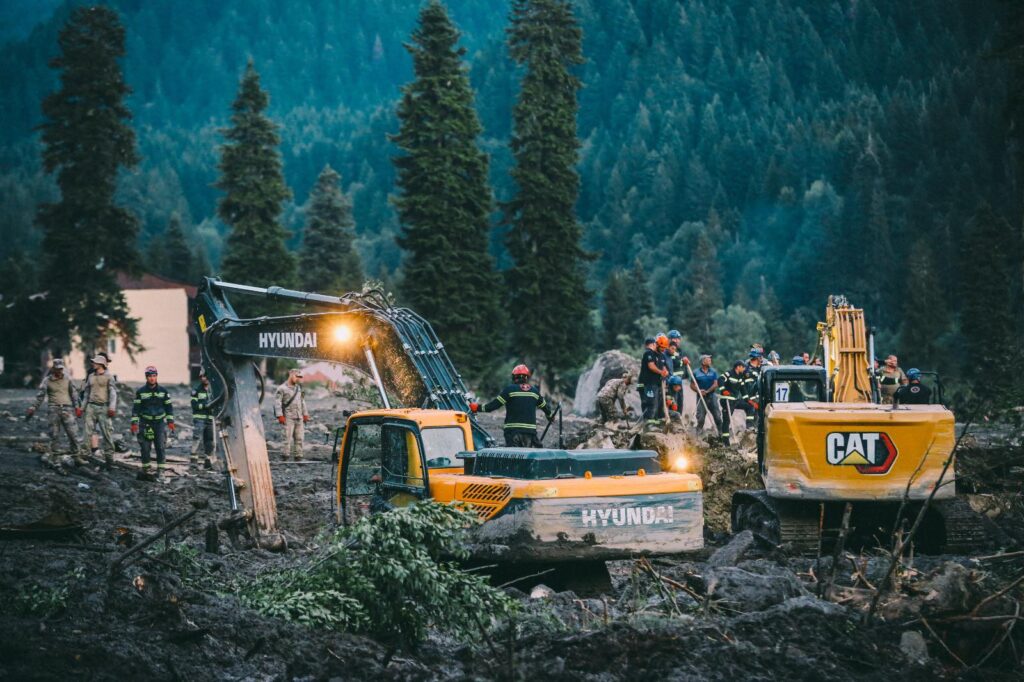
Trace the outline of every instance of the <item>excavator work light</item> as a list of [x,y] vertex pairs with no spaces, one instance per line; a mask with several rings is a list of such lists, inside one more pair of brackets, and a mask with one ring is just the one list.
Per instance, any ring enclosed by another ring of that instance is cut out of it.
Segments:
[[685,454],[678,454],[673,460],[671,469],[677,472],[682,472],[686,471],[689,465],[689,460]]
[[340,343],[348,342],[352,336],[352,331],[347,325],[339,324],[334,327],[332,332],[334,340]]

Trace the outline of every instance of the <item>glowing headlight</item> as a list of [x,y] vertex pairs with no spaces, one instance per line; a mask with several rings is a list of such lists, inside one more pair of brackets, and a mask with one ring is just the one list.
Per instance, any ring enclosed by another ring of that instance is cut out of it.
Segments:
[[352,333],[349,327],[340,323],[339,325],[335,326],[333,330],[333,336],[336,342],[346,342],[351,339]]
[[672,463],[672,469],[676,471],[684,471],[689,467],[689,462],[688,458],[684,455],[680,454],[675,457]]

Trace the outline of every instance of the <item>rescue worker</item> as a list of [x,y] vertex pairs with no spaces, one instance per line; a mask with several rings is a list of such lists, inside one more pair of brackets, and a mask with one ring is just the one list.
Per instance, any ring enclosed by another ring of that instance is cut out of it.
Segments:
[[193,440],[190,455],[190,469],[196,469],[198,465],[198,454],[201,447],[204,453],[204,469],[213,470],[211,458],[214,451],[214,430],[212,409],[208,405],[210,398],[210,383],[204,369],[200,369],[199,376],[199,384],[191,392],[191,405],[193,424]]
[[[688,379],[687,365],[689,364],[689,359],[682,352],[680,347],[682,336],[678,330],[674,329],[668,332],[669,348],[669,356],[672,361],[670,369],[671,376],[676,376],[680,378],[681,383],[685,383]],[[683,410],[684,393],[681,389],[678,395],[678,401],[679,413]]]
[[91,437],[97,432],[99,436],[93,447],[93,457],[97,456],[101,445],[105,468],[110,469],[113,464],[114,445],[112,419],[116,415],[117,399],[117,391],[115,379],[107,370],[109,361],[105,355],[98,354],[90,360],[92,368],[86,378],[83,394],[85,405],[85,434]]
[[791,363],[795,365],[801,366],[806,364],[805,360],[804,355],[797,355],[792,358]]
[[898,359],[896,355],[891,354],[886,357],[885,362],[878,373],[881,396],[883,404],[892,404],[894,395],[900,386],[908,383],[907,375],[903,371],[898,365]]
[[919,369],[915,368],[911,368],[906,373],[908,383],[898,388],[893,397],[893,403],[895,407],[901,404],[912,404],[917,405],[926,404],[930,404],[931,396],[931,390],[926,386],[921,383],[921,373]]
[[773,350],[768,353],[767,358],[767,363],[773,366],[777,366],[781,365],[781,358],[780,354],[776,351]]
[[469,404],[472,412],[489,412],[505,407],[505,419],[503,429],[506,447],[543,447],[536,433],[536,410],[541,409],[549,420],[553,419],[554,413],[541,395],[538,388],[529,383],[531,372],[525,364],[519,364],[512,371],[512,383],[505,387],[497,397],[482,406],[475,402]]
[[616,419],[615,410],[616,403],[620,406],[623,416],[628,418],[629,412],[625,399],[627,392],[632,384],[632,375],[627,371],[619,378],[614,378],[608,381],[600,390],[597,395],[597,400],[601,416],[602,422],[606,424]]
[[666,356],[657,349],[657,340],[653,337],[646,337],[645,342],[645,350],[641,359],[641,365],[638,380],[638,386],[643,414],[643,419],[648,422],[656,422],[662,410],[663,399],[662,390],[662,383],[669,375]]
[[[75,417],[83,415],[79,404],[78,397],[70,379],[65,376],[65,369],[63,359],[54,359],[47,375],[40,384],[34,403],[27,411],[26,420],[31,419],[45,399],[49,407],[50,442],[48,452],[42,459],[44,465],[51,466],[59,472],[64,474],[63,467],[75,464],[85,464],[86,460],[81,455],[81,448],[78,437]],[[66,433],[70,446],[70,456],[58,457],[58,445],[61,429]]]
[[721,434],[724,444],[729,445],[731,434],[731,418],[733,410],[742,404],[746,406],[746,364],[741,360],[737,360],[729,371],[720,377],[719,393],[721,412]]
[[744,373],[744,387],[743,394],[749,399],[756,397],[758,390],[757,385],[764,363],[764,357],[761,350],[752,349],[749,354]]
[[275,395],[274,406],[274,414],[280,424],[285,425],[285,443],[282,458],[286,462],[290,456],[294,456],[295,461],[301,461],[303,457],[304,435],[304,426],[310,419],[301,385],[303,374],[301,369],[291,369],[287,381],[278,387]]
[[[137,436],[141,451],[142,469],[137,476],[138,480],[156,481],[165,466],[167,429],[174,431],[176,427],[174,421],[172,404],[169,394],[158,382],[158,372],[155,366],[148,366],[145,370],[146,383],[137,390],[134,398],[131,422],[131,432]],[[155,474],[151,468],[151,452],[155,447],[157,464]]]
[[716,392],[719,385],[719,376],[712,366],[712,356],[708,354],[703,354],[700,359],[701,365],[694,373],[694,378],[691,382],[691,389],[698,393],[698,399],[696,415],[696,429],[698,434],[703,428],[706,415],[710,412],[716,428],[716,433],[722,433],[722,419],[719,401],[716,398]]
[[682,414],[683,396],[683,382],[682,378],[676,375],[672,375],[666,380],[668,395],[666,402],[670,417],[673,413],[678,416]]

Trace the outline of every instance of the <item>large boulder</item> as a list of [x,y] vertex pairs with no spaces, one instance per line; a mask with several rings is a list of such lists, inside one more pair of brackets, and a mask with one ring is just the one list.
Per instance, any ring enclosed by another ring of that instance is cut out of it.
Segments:
[[[598,415],[597,394],[607,381],[611,379],[621,377],[624,373],[628,373],[635,377],[639,372],[639,361],[623,352],[618,350],[612,350],[603,353],[598,357],[593,366],[582,374],[577,383],[574,401],[574,412],[580,416],[591,417]],[[630,390],[627,395],[627,401],[639,414],[639,396],[635,390]]]

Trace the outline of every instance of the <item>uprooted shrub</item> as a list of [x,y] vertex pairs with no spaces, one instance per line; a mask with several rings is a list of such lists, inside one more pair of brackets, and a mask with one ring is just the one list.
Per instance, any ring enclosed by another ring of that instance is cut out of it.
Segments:
[[469,556],[463,541],[466,529],[475,522],[475,516],[454,507],[432,502],[424,502],[365,518],[353,526],[338,531],[310,561],[287,570],[267,573],[240,588],[242,603],[264,614],[318,627],[371,634],[394,645],[413,648],[426,637],[428,627],[433,626],[460,637],[479,634],[496,618],[510,614],[517,604],[503,592],[489,585],[484,576],[461,569],[455,561]]

